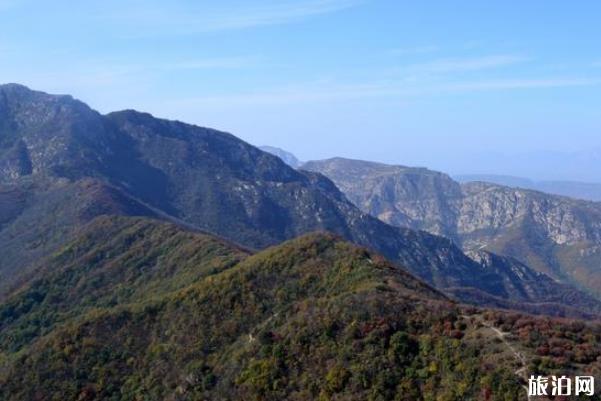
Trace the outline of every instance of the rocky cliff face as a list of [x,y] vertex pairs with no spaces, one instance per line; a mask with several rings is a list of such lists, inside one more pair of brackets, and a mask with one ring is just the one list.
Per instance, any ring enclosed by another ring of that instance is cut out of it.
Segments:
[[[422,169],[392,166],[353,160],[332,159],[304,164],[303,168],[321,172],[332,179],[354,203],[364,211],[370,213],[391,224],[421,229],[450,238],[467,251],[485,249],[512,257],[540,271],[550,274],[558,279],[571,281],[596,292],[601,292],[601,204],[542,193],[525,189],[513,188],[483,182],[457,183],[445,174]],[[362,179],[352,179],[357,173]]]
[[506,187],[485,183],[469,183],[462,185],[463,198],[455,207],[458,208],[460,217],[457,222],[458,231],[462,235],[469,235],[485,229],[497,230],[506,229],[525,221],[532,222],[541,233],[557,245],[570,245],[589,240],[595,242],[601,241],[601,204],[574,200],[532,191]]
[[[506,279],[513,274],[503,263],[496,269],[488,269],[467,256],[450,240],[421,231],[391,226],[361,211],[346,198],[330,180],[318,173],[294,170],[276,157],[262,151],[229,134],[210,129],[155,118],[148,114],[129,110],[103,116],[70,97],[48,95],[14,85],[0,87],[0,109],[2,133],[0,151],[0,194],[5,194],[6,204],[17,203],[3,211],[0,229],[0,276],[3,286],[29,265],[74,235],[81,225],[102,214],[143,215],[171,221],[194,229],[210,232],[250,248],[263,248],[312,231],[330,231],[346,239],[377,251],[431,284],[443,289],[472,288],[499,299],[508,299],[521,292],[506,288],[506,283],[526,284]],[[432,217],[447,210],[446,197],[432,197],[430,202],[439,213],[422,206],[416,194],[414,208],[406,208],[405,218],[416,221],[425,213]],[[416,189],[424,188],[422,181],[435,186],[441,185],[437,178],[414,174],[406,186],[396,189],[408,196]],[[449,218],[445,217],[432,222],[432,232],[447,232]],[[541,294],[522,292],[527,295],[512,299],[521,302],[539,302]],[[442,185],[441,190],[462,194],[450,182],[448,188]]]
[[333,180],[349,199],[363,210],[390,224],[415,228],[456,239],[454,222],[457,218],[457,210],[454,204],[462,198],[461,186],[444,174],[421,168],[414,168],[338,158],[322,161],[307,162],[301,167],[306,170],[319,172]]

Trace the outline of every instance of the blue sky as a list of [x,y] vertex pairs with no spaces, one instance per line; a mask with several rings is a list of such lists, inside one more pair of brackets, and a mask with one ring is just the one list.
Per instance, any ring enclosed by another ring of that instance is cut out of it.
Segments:
[[[103,113],[131,107],[165,117],[229,131],[254,144],[268,144],[289,149],[305,160],[336,155],[435,168],[454,173],[488,173],[513,174],[542,178],[601,180],[597,175],[573,166],[584,158],[599,166],[601,143],[601,2],[595,1],[400,1],[396,0],[196,1],[62,1],[0,0],[0,82],[18,82],[47,92],[72,94]],[[528,159],[540,161],[536,169],[528,166]]]

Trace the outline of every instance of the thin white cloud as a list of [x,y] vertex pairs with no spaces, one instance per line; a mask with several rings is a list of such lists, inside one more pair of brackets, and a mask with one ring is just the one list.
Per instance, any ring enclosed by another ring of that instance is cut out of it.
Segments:
[[386,94],[394,94],[395,90],[391,89],[387,90],[382,84],[353,84],[349,85],[321,84],[312,82],[299,85],[294,85],[263,91],[228,94],[181,99],[171,102],[171,106],[180,107],[199,107],[220,105],[225,107],[240,106],[258,106],[316,102],[347,100],[377,96],[382,96]]
[[[52,71],[37,72],[30,77],[38,81],[47,81],[62,84],[77,85],[87,87],[99,87],[118,84],[120,85],[138,81],[141,76],[149,79],[153,76],[158,76],[162,74],[177,71],[196,70],[236,69],[248,67],[256,63],[256,58],[250,57],[224,57],[216,58],[185,59],[156,64],[140,62],[141,63],[124,64],[103,60],[87,60],[63,69],[56,69]],[[0,68],[0,73],[5,72]]]
[[[69,91],[88,90],[100,90],[126,88],[130,88],[140,84],[144,80],[149,80],[149,76],[141,71],[127,66],[112,66],[109,68],[99,65],[89,68],[83,73],[79,70],[73,69],[57,70],[45,72],[35,72],[19,79],[18,81],[31,87],[57,93],[68,93]],[[4,73],[5,76],[18,75],[18,73],[13,71],[12,73]]]
[[315,0],[313,1],[300,1],[281,4],[276,4],[266,7],[246,10],[242,10],[238,13],[235,12],[213,17],[208,23],[204,29],[211,30],[223,30],[240,29],[266,25],[273,25],[294,22],[308,17],[335,12],[355,6],[359,3],[357,0]]
[[192,34],[246,29],[255,27],[284,24],[298,22],[307,18],[341,11],[361,4],[366,0],[309,0],[293,1],[289,0],[284,2],[272,2],[259,4],[239,6],[227,9],[216,9],[206,4],[187,6],[183,8],[167,3],[141,3],[136,7],[128,9],[121,9],[119,13],[101,16],[101,18],[107,19],[130,28],[132,36],[175,34]]
[[551,78],[547,79],[513,79],[493,80],[470,82],[453,83],[442,86],[441,89],[446,91],[457,92],[485,91],[498,90],[525,89],[539,89],[550,88],[573,87],[596,86],[601,85],[601,78],[592,79],[578,78]]
[[601,85],[601,78],[592,79],[571,78],[522,79],[487,80],[477,81],[465,81],[450,83],[431,84],[404,82],[379,82],[360,84],[351,84],[343,85],[325,82],[313,82],[278,88],[266,91],[229,94],[183,99],[170,102],[170,106],[175,108],[179,107],[188,108],[249,106],[260,106],[318,102],[347,101],[369,98],[382,97],[406,98],[410,97],[445,93],[449,94],[490,91],[513,90],[530,90],[551,88],[595,86]]
[[412,55],[417,55],[433,53],[439,50],[439,46],[429,45],[423,45],[425,46],[420,46],[400,48],[391,49],[390,54],[399,56]]
[[527,58],[516,55],[491,55],[480,57],[458,58],[439,59],[424,63],[410,65],[406,69],[421,73],[450,73],[457,72],[476,71],[497,68],[512,65],[526,61]]
[[158,66],[159,69],[168,70],[194,70],[217,69],[236,69],[246,67],[255,63],[255,59],[250,57],[225,57],[221,58],[216,58],[194,59],[163,64]]

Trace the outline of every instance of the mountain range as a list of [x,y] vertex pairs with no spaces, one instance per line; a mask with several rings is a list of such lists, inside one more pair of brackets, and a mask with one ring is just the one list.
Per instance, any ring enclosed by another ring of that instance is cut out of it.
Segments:
[[378,252],[427,282],[451,294],[466,294],[465,301],[494,305],[517,305],[528,310],[539,309],[565,315],[579,309],[593,314],[601,310],[597,301],[513,261],[502,257],[484,258],[493,261],[491,265],[467,256],[449,239],[417,230],[389,225],[356,208],[329,179],[318,173],[294,170],[277,158],[254,147],[227,133],[162,119],[131,110],[102,115],[72,97],[49,95],[12,84],[0,87],[0,113],[2,140],[0,148],[0,199],[4,207],[0,228],[0,250],[4,256],[0,262],[0,276],[4,293],[15,287],[28,272],[36,269],[37,262],[73,237],[81,226],[97,216],[106,214],[154,217],[213,234],[251,249],[261,249],[312,231],[328,231]]
[[322,173],[332,179],[341,190],[361,209],[393,225],[419,229],[450,238],[467,253],[479,252],[485,250],[513,258],[537,271],[546,273],[557,280],[575,285],[597,295],[601,294],[601,203],[573,199],[520,188],[514,188],[483,182],[458,183],[445,174],[421,168],[414,168],[338,158],[306,163],[303,168]]
[[[481,183],[461,185],[438,172],[339,159],[306,163],[299,169],[227,133],[129,110],[102,115],[74,98],[33,91],[19,84],[0,85],[0,399],[5,400],[248,400],[522,400],[527,373],[599,375],[601,325],[573,319],[596,319],[601,313],[599,300],[569,283],[586,286],[560,269],[543,269],[506,248],[479,243],[484,224],[493,220],[497,234],[510,219],[521,223],[522,210],[542,212],[541,216],[560,217],[548,233],[531,223],[540,243],[546,238],[569,245],[582,213],[594,224],[594,204],[559,198],[552,203],[545,194],[532,193],[540,206],[519,203],[525,195],[504,193],[510,189]],[[454,202],[470,206],[476,212],[461,220],[476,227],[466,236]],[[514,214],[501,214],[495,209],[500,204],[514,204]],[[360,182],[373,189],[368,197]],[[525,313],[553,315],[539,318]]]

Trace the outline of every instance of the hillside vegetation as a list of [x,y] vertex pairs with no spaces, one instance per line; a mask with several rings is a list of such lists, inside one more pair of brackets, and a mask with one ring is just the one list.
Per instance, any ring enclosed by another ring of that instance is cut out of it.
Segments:
[[[464,308],[379,256],[326,233],[309,234],[253,255],[221,240],[181,230],[175,226],[146,219],[105,217],[96,220],[75,240],[53,256],[0,307],[0,399],[5,400],[337,400],[524,400],[521,378],[516,372],[521,363],[505,345],[488,332],[484,322],[515,333],[510,337],[542,374],[556,370],[598,371],[600,328],[562,320],[549,320]],[[534,335],[530,327],[546,327]]]

